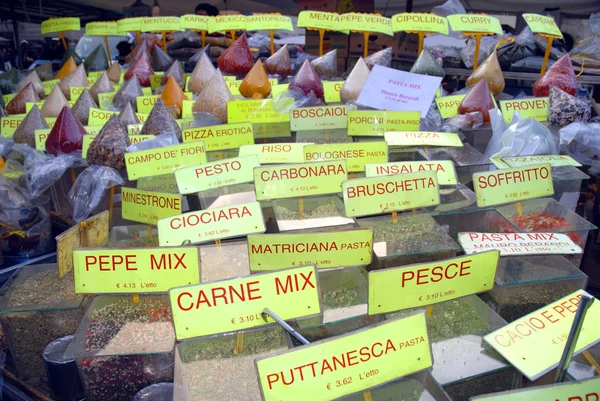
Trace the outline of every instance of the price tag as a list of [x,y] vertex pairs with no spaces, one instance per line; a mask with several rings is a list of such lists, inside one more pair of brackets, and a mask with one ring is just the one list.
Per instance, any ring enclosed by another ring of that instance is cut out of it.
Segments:
[[600,377],[574,382],[569,382],[554,384],[519,390],[507,391],[496,394],[490,394],[470,398],[471,401],[522,401],[545,400],[591,401],[595,399],[600,399],[598,393],[600,386]]
[[[90,108],[88,124],[91,125],[104,125],[110,118],[113,114],[117,114],[120,112],[104,110],[94,108]],[[148,117],[148,114],[142,113],[136,113],[137,118],[141,123],[145,122]]]
[[389,146],[407,147],[418,146],[428,146],[451,147],[462,147],[463,145],[458,134],[441,132],[387,132],[384,134],[385,140]]
[[0,118],[0,130],[2,136],[8,138],[12,138],[14,133],[25,117],[27,115],[23,114],[17,116],[13,115],[6,117]]
[[149,224],[156,225],[159,219],[178,215],[182,213],[182,197],[178,194],[170,194],[146,191],[142,190],[122,187],[122,215],[123,219]]
[[60,81],[61,80],[56,79],[54,80],[43,81],[42,84],[44,89],[44,93],[47,97],[49,95],[52,90]]
[[86,24],[86,36],[125,36],[126,32],[121,31],[119,30],[117,21],[103,21],[101,22],[92,22]]
[[504,34],[500,22],[497,18],[486,15],[470,14],[455,14],[447,17],[450,27],[454,31],[458,31],[472,33],[494,33],[500,35]]
[[457,177],[453,162],[448,160],[443,161],[411,162],[396,162],[373,164],[369,164],[365,166],[366,177],[370,177],[391,175],[411,173],[425,171],[436,171],[439,186],[440,185],[457,185]]
[[180,21],[179,17],[169,16],[167,17],[141,17],[141,31],[146,32],[167,32],[176,31],[180,30]]
[[195,102],[194,100],[183,100],[182,105],[182,118],[184,118],[193,117],[193,106]]
[[55,18],[47,20],[42,22],[41,27],[41,34],[44,35],[48,33],[53,33],[71,31],[78,31],[81,29],[80,24],[80,18],[68,17],[70,18]]
[[87,87],[71,87],[69,88],[70,92],[70,97],[71,101],[76,101],[84,90],[85,89],[90,89]]
[[561,31],[552,17],[544,16],[538,14],[526,13],[522,15],[525,21],[533,33],[540,33],[558,37],[559,38],[563,38]]
[[[90,146],[93,141],[96,137],[98,133],[104,126],[96,126],[100,128],[93,128],[97,130],[96,132],[88,132],[88,135],[83,136],[82,147],[82,157],[87,159],[87,154]],[[129,135],[130,143],[133,144],[146,140],[154,138],[154,135]],[[44,151],[45,149],[45,136],[44,138]],[[43,130],[35,130],[38,131],[45,131]]]
[[26,102],[26,109],[25,114],[28,114],[34,106],[37,106],[40,111],[43,106],[44,102],[42,101],[38,102]]
[[297,23],[298,28],[302,27],[306,28],[321,29],[331,31],[340,31],[343,29],[340,25],[340,15],[336,13],[313,11],[301,11],[298,16]]
[[236,14],[234,15],[220,15],[213,17],[208,20],[208,32],[211,33],[221,31],[241,31],[246,30],[246,18],[244,15]]
[[99,104],[100,109],[108,109],[112,105],[112,101],[117,92],[109,92],[107,93],[100,93],[98,94]]
[[300,131],[296,133],[296,142],[301,143],[330,144],[339,143],[346,143],[351,142],[351,138],[347,134],[346,130],[330,130],[308,131]]
[[177,185],[181,194],[189,194],[236,184],[251,182],[254,180],[253,170],[260,165],[257,155],[248,155],[239,157],[211,162],[197,166],[182,168],[175,171],[175,176],[177,181]]
[[205,145],[200,141],[191,143],[127,153],[125,155],[125,163],[129,179],[134,180],[138,178],[173,173],[177,168],[195,165],[199,163],[207,163]]
[[427,331],[425,315],[423,311],[417,311],[401,319],[389,320],[341,335],[260,359],[255,360],[264,401],[284,400],[288,401],[327,400],[335,399],[371,388],[432,366],[431,348]]
[[[531,313],[485,336],[484,340],[489,344],[514,366],[532,381],[537,379],[558,366],[562,354],[582,295],[587,293],[581,289],[573,293]],[[597,325],[600,320],[600,304],[595,300],[588,309],[573,355],[573,357],[600,341],[600,334],[597,329]]]
[[254,144],[254,138],[253,134],[252,123],[248,122],[243,123],[229,124],[196,128],[191,128],[183,130],[182,134],[184,142],[191,142],[200,140],[204,141],[207,151],[211,151],[229,149],[236,149],[243,145]]
[[191,247],[175,248],[108,249],[104,248],[86,249],[75,249],[73,253],[75,288],[76,294],[127,293],[146,293],[165,292],[174,287],[199,283],[199,264],[197,248]]
[[144,96],[153,97],[152,92],[161,86],[161,82],[164,75],[164,72],[155,72],[154,75],[149,75],[149,79],[151,86],[151,92],[147,94],[144,94]]
[[340,20],[339,25],[341,30],[364,32],[373,32],[382,33],[389,36],[393,36],[392,25],[392,19],[375,14],[363,13],[351,13],[353,12],[340,15]]
[[369,296],[368,300],[369,314],[373,315],[424,306],[490,290],[494,288],[494,280],[500,253],[496,251],[490,251],[479,254],[465,256],[428,263],[412,265],[373,271],[369,272]]
[[259,160],[260,164],[300,163],[305,161],[304,154],[304,148],[311,144],[301,143],[273,143],[267,144],[244,145],[240,147],[239,154],[240,156],[253,155],[257,155]]
[[384,136],[384,133],[390,131],[418,131],[420,127],[420,113],[408,111],[364,111],[352,110],[348,112],[348,135],[353,136]]
[[291,132],[289,122],[281,122],[277,123],[253,123],[253,131],[255,139],[276,138],[291,138]]
[[[241,96],[239,89],[243,81],[244,80],[227,80],[226,83],[232,95],[237,96]],[[269,79],[269,83],[273,86],[274,86],[278,84],[278,80],[276,79]]]
[[290,110],[290,125],[292,131],[319,130],[326,129],[342,129],[347,127],[348,120],[347,115],[347,107],[342,105],[338,105],[336,106],[320,106],[294,109]]
[[250,121],[255,124],[262,123],[289,122],[289,114],[286,113],[282,114],[277,113],[273,108],[272,99],[260,99],[256,100],[248,100],[228,102],[228,122],[230,123],[245,122]]
[[137,189],[160,192],[165,193],[179,193],[176,182],[174,174],[169,174],[160,176],[148,177],[142,178],[137,180]]
[[501,256],[545,254],[579,254],[583,253],[581,247],[574,243],[567,234],[553,233],[487,233],[461,232],[458,237],[458,239],[466,254],[473,254],[488,250],[499,250]]
[[525,156],[505,157],[500,160],[509,167],[519,167],[532,165],[545,163],[550,164],[551,167],[572,166],[579,167],[582,165],[569,156],[565,155],[541,155],[539,156]]
[[265,325],[275,322],[271,318],[263,319],[262,312],[265,307],[276,308],[278,315],[285,320],[316,315],[321,311],[315,266],[304,266],[277,272],[266,273],[185,287],[175,288],[169,291],[176,336],[178,340],[241,330]]
[[277,14],[255,14],[246,16],[246,30],[250,31],[271,30],[283,30],[292,31],[294,30],[291,18]]
[[371,230],[359,229],[322,233],[282,234],[252,235],[248,236],[248,248],[251,272],[277,270],[309,264],[313,264],[320,268],[330,268],[368,265],[371,261],[372,256],[373,234]]
[[448,27],[448,23],[447,18],[430,13],[401,13],[393,16],[392,19],[392,30],[395,32],[399,31],[414,32],[424,32],[439,33],[447,36],[449,32]]
[[298,164],[289,164],[270,167],[258,167],[254,169],[254,176],[256,196],[256,200],[266,200],[319,195],[341,193],[341,186],[343,181],[347,180],[347,164],[345,160],[335,161],[306,163]]
[[342,186],[346,217],[352,217],[380,214],[436,205],[440,203],[437,178],[436,172],[431,171],[389,176],[362,178],[345,181]]
[[[157,100],[161,97],[157,95],[153,95],[151,96],[139,96],[136,98],[137,110],[140,112],[147,113],[149,114]],[[159,84],[162,77],[162,76],[159,76]]]
[[45,118],[46,122],[50,128],[53,128],[56,122],[57,118],[58,117],[49,117]]
[[211,17],[207,16],[191,14],[187,14],[180,17],[180,29],[187,29],[199,31],[208,31],[208,22]]
[[467,95],[453,95],[455,96],[450,96],[436,97],[435,100],[436,104],[441,115],[444,119],[452,117],[458,115],[458,109],[462,101]]
[[304,149],[305,161],[346,160],[348,164],[348,171],[353,172],[363,172],[366,164],[387,162],[388,158],[388,151],[386,142],[381,141],[377,142],[345,143],[337,144],[309,145]]
[[142,17],[136,17],[134,18],[126,18],[118,20],[117,23],[118,30],[121,32],[134,32],[142,30]]
[[48,136],[51,130],[52,129],[39,129],[34,131],[35,139],[35,146],[36,150],[43,151],[45,152],[46,148],[45,144]]
[[477,204],[479,207],[496,205],[541,197],[552,196],[554,192],[551,169],[550,164],[546,163],[526,167],[506,169],[489,172],[473,174],[474,189],[477,197]]
[[143,124],[139,123],[141,124],[131,124],[127,126],[127,128],[128,136],[132,136],[139,135],[143,126]]
[[182,243],[188,240],[193,244],[213,241],[219,239],[238,237],[254,233],[263,233],[265,228],[261,206],[258,202],[243,204],[187,213],[182,215],[159,220],[158,226],[160,246],[169,246]]
[[8,104],[16,95],[16,93],[9,93],[11,94],[6,94],[2,95],[4,100],[5,105],[9,105]]
[[511,122],[515,111],[519,111],[520,115],[524,118],[533,118],[542,122],[547,121],[548,107],[549,100],[548,96],[543,98],[532,98],[517,100],[512,100],[500,101],[500,107],[505,121],[509,123]]

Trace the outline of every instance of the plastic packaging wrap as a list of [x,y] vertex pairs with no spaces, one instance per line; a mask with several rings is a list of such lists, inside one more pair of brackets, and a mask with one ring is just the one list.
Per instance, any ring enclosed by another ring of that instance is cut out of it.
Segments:
[[344,104],[355,101],[358,97],[363,87],[369,76],[370,72],[369,68],[362,58],[359,59],[342,86],[340,93],[341,100]]
[[[459,0],[448,0],[443,4],[439,6],[433,7],[431,11],[438,16],[447,17],[451,15],[458,14],[465,14],[467,13],[465,9]],[[448,27],[449,35],[456,37],[462,37],[462,32],[454,32]]]
[[14,142],[17,143],[27,144],[33,148],[35,148],[35,130],[40,129],[48,129],[49,127],[36,104],[35,104],[23,120],[19,126],[15,131],[13,137]]
[[495,51],[490,54],[490,55],[468,78],[466,82],[467,87],[474,85],[480,80],[485,77],[489,88],[494,95],[501,93],[505,87],[505,83],[498,59]]
[[82,147],[83,136],[87,134],[80,122],[76,119],[69,107],[65,106],[59,115],[46,141],[46,151],[51,154],[56,155],[63,153],[67,154],[79,151]]
[[308,96],[310,92],[314,92],[315,97],[324,102],[324,89],[321,81],[308,59],[304,61],[304,62],[298,72],[290,83],[288,88],[290,89],[295,88],[300,89],[304,94]]
[[329,80],[333,78],[337,75],[337,49],[335,49],[317,58],[311,62],[312,67],[321,79],[327,79]]
[[[495,44],[502,38],[494,36],[483,36],[480,43],[479,58],[478,66],[494,51]],[[469,38],[468,41],[467,46],[461,50],[460,54],[462,60],[466,67],[470,69],[474,67],[474,60],[476,48],[476,42],[474,38]]]
[[434,58],[428,48],[424,46],[421,53],[411,68],[409,72],[422,75],[444,77],[445,73],[442,67]]
[[202,52],[199,60],[190,76],[187,89],[192,92],[199,93],[208,85],[214,74],[216,70],[213,65],[208,55],[204,52]]
[[97,80],[91,87],[89,91],[95,102],[99,104],[98,94],[103,93],[109,93],[114,91],[114,88],[112,82],[108,77],[107,73],[103,72],[101,76]]
[[585,102],[553,86],[550,91],[548,110],[548,121],[552,124],[560,126],[564,126],[577,121],[581,121],[585,122],[591,118],[591,110],[589,105]]
[[[553,39],[552,45],[549,57],[550,59],[557,60],[563,57],[567,52],[566,48],[560,39]],[[538,34],[534,34],[534,40],[535,44],[538,50],[541,54],[545,54],[547,46],[547,38]]]
[[156,135],[155,137],[147,140],[138,142],[129,146],[126,150],[126,153],[136,152],[141,151],[171,146],[179,144],[179,141],[176,135],[172,133],[166,133],[164,134]]
[[73,57],[69,57],[66,61],[55,75],[54,79],[62,79],[66,77],[74,71],[75,71],[77,67],[77,63],[74,61]]
[[265,61],[264,66],[268,74],[273,75],[279,75],[283,79],[290,75],[292,71],[291,62],[288,48],[286,44],[278,50]]
[[371,71],[374,65],[379,65],[390,68],[392,67],[393,48],[389,47],[379,51],[363,59]]
[[181,67],[179,62],[174,62],[168,69],[165,73],[161,79],[161,85],[165,85],[169,77],[173,77],[176,82],[180,87],[184,87],[185,82],[184,79],[184,73]]
[[19,86],[18,85],[21,78],[20,73],[17,69],[11,69],[0,74],[0,91],[4,94],[8,94],[16,92]]
[[593,123],[575,122],[564,127],[559,130],[560,151],[572,157],[583,165],[592,167],[589,171],[590,174],[600,174],[600,123]]
[[192,108],[193,112],[207,112],[216,116],[223,124],[227,122],[227,103],[234,100],[234,98],[229,89],[220,71],[217,69],[207,87],[200,93]]
[[45,96],[44,89],[42,82],[35,69],[19,82],[19,90],[23,89],[28,83],[32,83],[39,97],[42,98]]
[[38,76],[41,80],[42,81],[46,81],[54,79],[54,75],[55,75],[51,62],[47,62],[47,63],[36,66],[34,70],[35,70]]
[[10,115],[21,114],[26,114],[26,102],[38,102],[40,101],[39,97],[32,84],[28,83],[22,90],[18,92],[10,102],[6,105],[5,112]]
[[530,28],[526,26],[519,35],[516,35],[513,42],[501,44],[497,49],[498,62],[503,70],[508,70],[511,64],[527,57],[535,56],[537,51],[533,35]]
[[67,100],[58,86],[55,86],[50,93],[41,108],[41,113],[44,118],[49,118],[58,117],[64,106],[70,106]]
[[446,120],[442,126],[441,131],[446,132],[456,133],[461,130],[468,129],[475,129],[481,127],[483,124],[483,114],[480,112],[472,112],[461,115],[457,115],[450,118]]
[[120,82],[121,75],[122,71],[120,65],[117,63],[113,63],[110,67],[106,72],[107,76],[108,76],[109,80],[116,84]]
[[175,134],[178,140],[182,141],[182,134],[181,129],[169,111],[164,102],[159,98],[154,105],[149,115],[140,132],[140,135],[157,135],[167,133]]
[[136,76],[138,80],[140,85],[144,87],[150,87],[150,76],[155,74],[150,64],[149,56],[145,53],[142,53],[140,57],[131,65],[125,74],[124,79],[129,80],[134,76]]
[[130,103],[136,112],[137,110],[136,97],[144,95],[137,79],[131,79],[126,81],[113,98],[112,102],[115,107],[119,110],[123,109],[127,103]]
[[269,81],[265,70],[261,61],[259,59],[256,64],[252,68],[244,78],[239,88],[240,94],[246,98],[261,99],[268,97],[271,92],[271,85]]
[[585,39],[570,51],[570,55],[575,63],[581,64],[581,58],[583,58],[585,67],[590,68],[600,68],[600,12],[591,14],[588,24],[588,29],[592,34],[592,36]]
[[228,75],[233,75],[243,77],[249,72],[253,65],[253,59],[252,54],[248,46],[246,35],[242,34],[217,60],[218,66],[222,73]]
[[182,107],[182,103],[184,99],[187,100],[187,97],[182,90],[180,86],[176,81],[173,76],[169,76],[168,80],[161,95],[162,100],[169,110],[174,117],[177,118],[181,115]]
[[83,63],[86,71],[89,72],[101,71],[105,71],[109,68],[110,64],[103,44],[100,44],[86,57]]
[[70,87],[88,87],[89,83],[87,77],[83,64],[81,64],[70,74],[61,80],[58,85],[66,98],[70,100]]
[[90,93],[86,88],[83,91],[71,109],[75,117],[79,120],[82,125],[88,125],[89,113],[91,108],[98,108],[98,106],[95,102]]
[[[528,72],[539,73],[543,64],[544,56],[532,56],[517,61],[510,66],[509,70],[517,72]],[[549,59],[548,62],[547,67],[551,67],[556,61],[556,60]]]
[[94,139],[90,145],[87,154],[87,160],[90,165],[102,165],[116,169],[121,169],[125,167],[124,155],[127,148],[131,145],[126,128],[122,126],[117,115],[113,114]]
[[73,207],[73,220],[79,223],[91,215],[100,204],[105,195],[106,191],[110,188],[117,185],[124,185],[124,181],[116,170],[112,168],[103,166],[94,165],[87,168],[78,176],[69,193],[69,199]]
[[550,91],[550,87],[555,86],[567,93],[571,95],[575,94],[577,90],[577,80],[569,56],[566,55],[561,58],[548,69],[543,76],[536,81],[533,86],[533,90],[534,96],[541,97],[549,96]]
[[154,47],[154,43],[153,39],[159,40],[153,35],[154,38],[148,37],[143,38],[141,42],[136,46],[132,50],[126,57],[125,60],[126,64],[130,64],[135,62],[141,55],[145,53],[150,59],[152,55],[152,51]]
[[435,102],[432,102],[425,117],[426,118],[421,118],[420,123],[420,130],[428,132],[440,132],[442,127],[443,119],[436,106]]
[[497,109],[490,111],[490,116],[493,135],[484,154],[489,158],[496,157],[506,157],[526,155],[539,155],[558,154],[558,148],[555,140],[550,130],[541,123],[536,120],[531,118],[521,119],[517,111],[511,125],[507,126],[500,111]]
[[27,188],[32,198],[36,198],[42,194],[63,176],[66,171],[79,161],[79,156],[74,154],[61,154],[57,156],[49,154],[45,154],[39,151],[34,151],[28,153],[25,158],[24,165],[25,173],[27,177]]
[[122,125],[127,128],[128,125],[135,124],[139,124],[140,122],[137,116],[134,111],[132,104],[129,102],[127,102],[125,108],[121,111],[119,115],[119,119]]
[[325,104],[324,101],[316,96],[314,91],[310,91],[307,96],[302,90],[297,87],[290,87],[287,91],[278,96],[273,102],[273,107],[276,112],[280,114],[287,114],[291,110],[296,108],[311,107]]
[[155,71],[165,71],[173,64],[174,60],[166,53],[164,51],[160,46],[154,46],[152,53],[152,69]]
[[[6,161],[4,168],[0,172],[0,211],[4,208],[11,208],[18,207],[29,204],[31,197],[26,188],[26,178],[23,166],[15,160],[9,160]],[[9,223],[19,222],[15,220]]]
[[210,56],[210,45],[206,45],[205,47],[199,50],[191,57],[186,61],[184,65],[185,67],[185,72],[191,73],[195,68],[197,64],[200,60],[201,59],[203,54]]
[[193,114],[192,120],[194,121],[188,126],[191,128],[198,128],[206,126],[210,126],[219,125],[220,121],[217,117],[212,114],[204,112],[197,112]]
[[173,401],[174,385],[173,383],[158,383],[149,386],[139,391],[134,397],[133,401]]
[[459,106],[458,111],[459,114],[465,114],[473,112],[481,112],[485,123],[490,122],[489,112],[487,112],[495,107],[493,101],[486,79],[482,79],[469,91]]

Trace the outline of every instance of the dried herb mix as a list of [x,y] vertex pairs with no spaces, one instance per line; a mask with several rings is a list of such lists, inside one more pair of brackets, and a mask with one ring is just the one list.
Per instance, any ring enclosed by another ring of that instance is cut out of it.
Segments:
[[326,79],[330,79],[334,78],[337,74],[337,49],[335,49],[311,61],[311,65],[314,69],[317,74],[322,78]]
[[113,98],[112,102],[115,107],[120,110],[124,108],[129,102],[136,111],[137,107],[136,98],[139,96],[143,96],[143,92],[137,79],[131,79],[126,81]]
[[97,80],[91,87],[89,91],[95,102],[99,104],[98,94],[103,93],[109,93],[114,91],[113,85],[106,72],[103,72],[101,76]]
[[565,92],[558,88],[553,86],[550,90],[548,113],[548,121],[552,124],[560,126],[564,126],[572,123],[576,121],[580,121],[587,122],[591,117],[591,108],[587,103]]
[[21,114],[26,114],[26,102],[39,102],[40,99],[35,90],[33,84],[29,83],[22,90],[16,94],[12,100],[6,105],[5,112],[10,115]]
[[25,143],[35,149],[35,130],[40,129],[48,129],[49,127],[46,121],[43,117],[37,105],[34,105],[30,111],[23,120],[19,126],[14,132],[13,139],[16,143]]
[[76,118],[80,121],[82,125],[88,125],[89,113],[91,108],[98,108],[98,106],[87,89],[85,88],[71,109]]
[[217,281],[229,278],[248,276],[250,273],[247,243],[245,241],[238,243],[227,243],[219,245],[208,245],[200,247],[201,275],[201,282]]
[[103,165],[117,169],[121,169],[125,167],[124,155],[127,147],[131,145],[126,129],[121,124],[118,116],[113,114],[92,142],[89,147],[87,155],[88,164]]
[[180,142],[182,141],[182,134],[181,129],[167,108],[164,102],[159,98],[154,105],[149,115],[140,132],[140,135],[156,135],[168,133],[175,134]]

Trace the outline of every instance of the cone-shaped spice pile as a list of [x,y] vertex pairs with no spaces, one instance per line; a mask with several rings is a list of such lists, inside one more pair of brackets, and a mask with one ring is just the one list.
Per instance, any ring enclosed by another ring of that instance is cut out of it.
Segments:
[[155,71],[165,71],[173,64],[174,60],[167,54],[164,51],[160,46],[154,46],[152,53],[152,69]]
[[88,123],[90,108],[99,108],[88,90],[84,89],[82,93],[79,97],[75,103],[72,108],[73,113],[79,122],[83,125],[88,125]]
[[180,87],[184,87],[184,74],[183,70],[178,62],[174,62],[165,73],[161,79],[161,85],[166,85],[167,81],[168,81],[169,77],[173,77],[175,81]]
[[571,95],[556,87],[551,87],[549,99],[548,114],[548,121],[552,124],[560,126],[564,126],[577,121],[587,122],[591,116],[591,110],[589,105],[585,102]]
[[35,90],[33,84],[29,83],[19,92],[15,96],[6,106],[5,110],[7,114],[11,115],[20,114],[26,114],[26,102],[39,102],[40,99]]
[[123,85],[113,98],[113,105],[118,109],[123,109],[128,102],[133,106],[134,110],[137,110],[136,97],[143,96],[143,93],[137,79],[134,78],[127,81]]
[[52,90],[42,106],[41,113],[44,118],[54,117],[58,117],[62,110],[65,106],[69,107],[68,101],[63,94],[61,90],[57,85]]
[[482,79],[475,85],[462,101],[458,109],[458,113],[462,115],[473,112],[481,112],[483,116],[483,119],[486,123],[490,121],[489,111],[495,107],[486,79]]
[[500,65],[495,50],[468,78],[466,82],[467,87],[474,85],[480,80],[484,78],[486,79],[490,90],[494,95],[501,93],[505,86],[505,83]]
[[96,103],[99,103],[99,99],[98,94],[103,93],[109,93],[114,91],[114,87],[106,72],[103,72],[101,76],[97,80],[91,87],[89,91],[92,97]]
[[577,88],[577,79],[571,63],[569,55],[567,54],[554,63],[545,73],[545,74],[536,81],[533,86],[533,92],[534,96],[541,97],[549,96],[550,91],[550,87],[555,86],[567,93],[571,95],[575,95]]
[[327,79],[331,79],[337,75],[337,48],[331,51],[318,58],[313,60],[311,64],[317,74],[321,77]]
[[213,65],[210,59],[206,53],[202,53],[202,54],[192,73],[191,73],[188,85],[188,90],[192,92],[199,93],[207,86],[210,81],[216,70]]
[[289,88],[297,88],[303,91],[307,96],[311,91],[314,92],[316,97],[324,101],[324,90],[323,85],[319,77],[313,68],[308,60],[305,60],[303,64],[289,85]]
[[48,129],[49,127],[36,104],[32,108],[15,131],[13,137],[15,143],[24,143],[34,148],[35,148],[35,130],[42,129]]
[[268,74],[279,75],[283,79],[290,75],[292,70],[291,66],[291,62],[288,49],[286,44],[278,50],[265,61],[264,66]]
[[113,63],[110,67],[106,72],[107,75],[109,79],[110,80],[114,83],[118,83],[120,82],[121,72],[122,72],[121,68],[118,63]]
[[343,85],[340,91],[340,98],[343,103],[347,103],[352,101],[356,101],[363,87],[369,76],[370,71],[363,58],[359,58],[357,63],[350,73]]
[[363,59],[371,71],[374,65],[380,65],[386,67],[391,68],[392,65],[393,49],[390,47],[379,51]]
[[130,67],[125,74],[124,79],[129,80],[134,76],[136,76],[141,86],[146,87],[150,87],[150,76],[154,74],[147,53],[143,53]]
[[176,118],[181,115],[182,105],[183,100],[188,98],[186,97],[180,86],[175,80],[173,76],[169,76],[168,80],[162,93],[161,98],[167,107]]
[[168,133],[175,134],[181,143],[182,137],[182,133],[180,128],[162,100],[158,99],[154,105],[145,123],[144,124],[140,133],[142,135],[156,135]]
[[81,150],[82,146],[83,136],[87,134],[83,126],[75,117],[72,112],[68,107],[64,107],[57,119],[46,141],[46,151],[51,154],[56,155],[63,153],[68,154]]
[[23,79],[19,82],[19,89],[21,89],[25,87],[28,83],[32,83],[39,97],[42,98],[44,97],[44,88],[41,80],[38,74],[35,70],[33,70]]
[[214,74],[209,84],[199,95],[193,106],[193,112],[206,112],[215,115],[223,123],[227,123],[227,103],[234,100],[234,98],[229,89],[220,71],[218,69]]
[[257,61],[257,62],[243,80],[239,88],[241,95],[247,98],[262,99],[268,97],[271,92],[271,86],[266,73],[260,60]]
[[242,34],[217,60],[218,66],[222,73],[226,75],[245,76],[253,66],[253,58],[247,42],[246,35]]
[[86,58],[83,64],[84,64],[86,71],[90,72],[97,71],[106,71],[109,67],[110,64],[105,50],[102,44],[96,47]]
[[58,85],[62,91],[65,97],[70,100],[70,87],[88,87],[89,85],[86,72],[82,63],[71,74],[61,80]]
[[128,102],[123,110],[119,115],[119,119],[121,123],[126,129],[128,125],[135,124],[139,124],[140,122],[136,114],[135,113],[131,103]]
[[419,56],[411,68],[409,72],[422,75],[445,77],[445,72],[440,64],[435,60],[430,51],[427,47],[424,47]]
[[77,69],[77,65],[74,60],[71,56],[63,65],[56,74],[54,78],[57,79],[62,79],[66,77]]
[[117,115],[113,114],[92,142],[89,147],[87,154],[87,160],[89,164],[96,165],[103,165],[117,169],[121,169],[125,167],[124,156],[125,150],[131,144],[126,129],[121,123]]

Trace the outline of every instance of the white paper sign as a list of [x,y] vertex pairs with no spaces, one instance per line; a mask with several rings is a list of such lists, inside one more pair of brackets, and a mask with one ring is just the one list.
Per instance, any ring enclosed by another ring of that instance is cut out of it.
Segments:
[[553,233],[486,233],[462,232],[458,234],[458,239],[466,254],[473,254],[491,250],[499,250],[501,256],[520,255],[551,254],[581,254],[583,249],[572,241],[567,234]]
[[357,100],[358,104],[381,110],[404,111],[419,111],[421,114],[421,118],[425,118],[437,90],[443,78],[438,77],[434,77],[416,74],[384,67],[379,65],[375,65],[364,86]]

